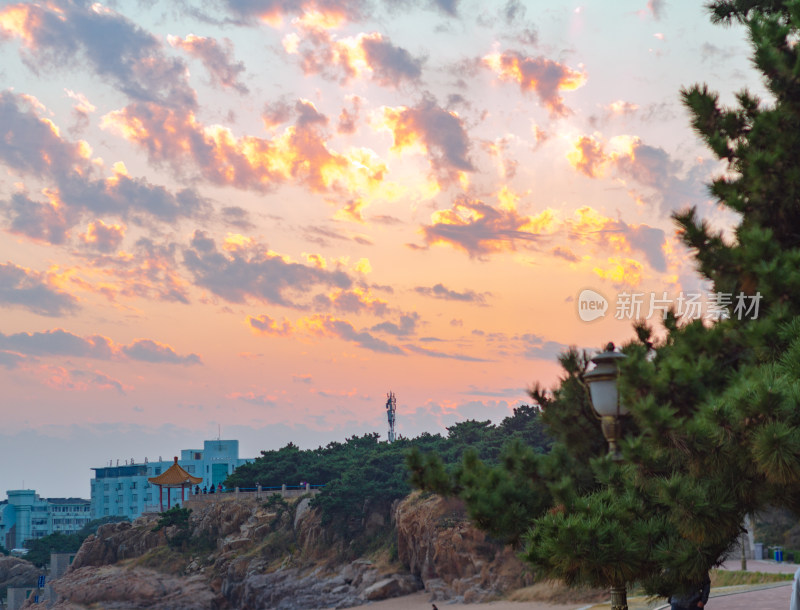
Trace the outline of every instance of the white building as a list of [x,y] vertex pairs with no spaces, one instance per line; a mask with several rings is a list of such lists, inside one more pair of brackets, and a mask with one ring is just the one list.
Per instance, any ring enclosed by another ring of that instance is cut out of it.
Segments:
[[[125,516],[133,520],[144,512],[158,511],[158,488],[148,483],[148,478],[160,475],[173,464],[174,460],[149,461],[145,459],[144,463],[125,463],[121,465],[93,468],[95,476],[91,481],[91,513],[94,519],[109,516]],[[220,485],[237,467],[252,460],[238,458],[239,449],[238,440],[206,440],[203,449],[183,449],[177,463],[190,474],[203,479],[200,488]],[[180,503],[180,490],[173,490],[169,505],[173,506],[176,501]]]
[[67,534],[75,533],[93,519],[89,500],[77,498],[40,498],[34,490],[9,490],[7,493],[8,499],[0,503],[0,541],[7,549],[22,548],[26,541],[43,537],[56,532]]

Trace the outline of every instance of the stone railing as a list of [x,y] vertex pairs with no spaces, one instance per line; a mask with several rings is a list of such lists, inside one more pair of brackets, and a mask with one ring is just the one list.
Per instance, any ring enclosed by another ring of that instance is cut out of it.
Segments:
[[223,490],[222,492],[193,494],[187,497],[183,504],[187,508],[215,502],[229,502],[247,499],[266,500],[275,493],[286,499],[295,498],[306,495],[317,495],[324,486],[307,484],[304,486],[285,486],[278,487],[236,488],[229,490]]

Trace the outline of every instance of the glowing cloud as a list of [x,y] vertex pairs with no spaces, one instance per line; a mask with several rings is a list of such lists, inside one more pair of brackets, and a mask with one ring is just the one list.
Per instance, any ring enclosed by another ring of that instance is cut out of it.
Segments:
[[626,182],[631,181],[638,185],[652,190],[656,194],[648,196],[635,191],[631,193],[637,201],[658,204],[665,214],[689,205],[695,205],[708,199],[704,184],[710,171],[706,162],[700,161],[684,174],[682,164],[674,160],[664,149],[646,145],[637,136],[619,135],[606,141],[598,134],[590,136],[581,136],[573,143],[573,149],[567,155],[567,159],[576,170],[591,178],[602,178],[608,175],[613,175]]
[[337,79],[344,83],[353,78],[368,78],[384,86],[396,87],[405,82],[416,81],[420,78],[423,60],[412,56],[408,51],[393,44],[379,33],[362,33],[356,36],[337,40],[326,33],[318,31],[309,36],[300,37],[295,34],[288,34],[283,41],[284,48],[288,54],[300,55],[302,68],[306,75],[319,74],[332,79]]
[[0,305],[7,306],[19,306],[41,315],[52,316],[58,316],[77,310],[78,302],[76,298],[68,293],[61,290],[55,274],[38,272],[9,263],[0,264]]
[[555,219],[551,210],[545,210],[535,217],[521,215],[513,208],[497,208],[478,200],[472,200],[465,196],[459,196],[454,201],[450,209],[437,211],[432,214],[432,223],[421,228],[428,246],[440,243],[448,244],[465,251],[472,257],[488,254],[515,250],[518,243],[535,243],[555,229]]
[[483,58],[483,63],[497,74],[501,80],[517,82],[523,92],[534,91],[552,116],[563,116],[569,114],[569,110],[564,104],[559,92],[574,90],[582,86],[586,80],[586,74],[572,69],[544,57],[526,57],[515,51],[508,51],[504,53],[493,53]]
[[378,129],[386,129],[392,132],[393,138],[392,150],[399,152],[407,150],[419,150],[428,156],[432,169],[440,175],[452,180],[457,179],[464,172],[472,172],[476,169],[468,157],[470,143],[462,120],[456,114],[437,106],[433,99],[427,98],[415,107],[383,107],[381,121],[374,126]]
[[86,233],[80,236],[83,243],[101,252],[107,253],[112,252],[119,246],[124,238],[126,227],[120,224],[107,225],[100,219],[89,224]]
[[282,336],[290,336],[293,330],[291,323],[284,318],[281,323],[265,314],[256,317],[248,316],[247,323],[253,330],[259,334]]
[[336,191],[378,193],[387,170],[375,153],[367,149],[353,149],[343,154],[330,150],[326,144],[327,137],[319,130],[328,120],[316,110],[311,102],[300,100],[295,106],[296,122],[272,139],[249,136],[236,137],[229,128],[219,125],[205,126],[199,123],[192,112],[181,112],[151,104],[134,104],[120,111],[111,112],[103,118],[102,125],[145,149],[153,163],[168,163],[182,172],[187,160],[197,165],[202,176],[210,182],[245,189],[265,190],[289,180],[301,182],[316,192]]

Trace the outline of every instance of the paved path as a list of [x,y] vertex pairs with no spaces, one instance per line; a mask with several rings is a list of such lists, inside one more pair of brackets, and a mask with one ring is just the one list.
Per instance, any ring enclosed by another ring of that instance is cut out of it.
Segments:
[[[766,588],[716,595],[713,590],[706,607],[710,610],[789,610],[792,582],[775,586],[764,585]],[[667,610],[671,607],[667,604],[658,606],[655,610]]]
[[709,610],[788,610],[790,601],[791,589],[791,581],[787,584],[767,589],[738,593],[709,599],[707,606]]
[[[776,573],[793,574],[800,566],[800,564],[783,562],[779,563],[771,560],[747,560],[747,572],[753,572]],[[741,559],[729,559],[719,568],[726,570],[741,571]]]

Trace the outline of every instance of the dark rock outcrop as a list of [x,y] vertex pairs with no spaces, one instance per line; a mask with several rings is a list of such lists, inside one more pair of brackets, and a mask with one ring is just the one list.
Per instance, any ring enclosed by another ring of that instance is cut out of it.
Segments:
[[4,591],[9,587],[22,587],[36,585],[38,577],[43,571],[28,561],[15,557],[0,555],[0,591]]

